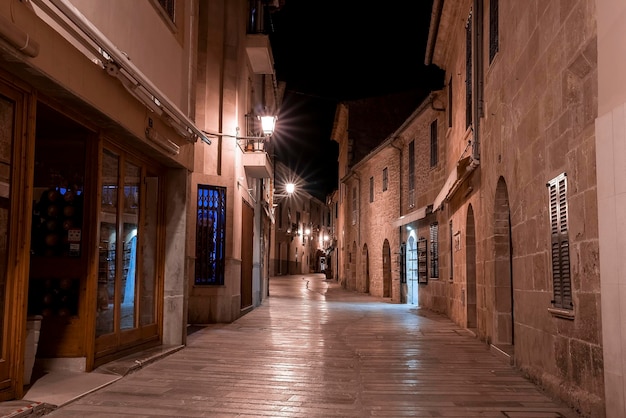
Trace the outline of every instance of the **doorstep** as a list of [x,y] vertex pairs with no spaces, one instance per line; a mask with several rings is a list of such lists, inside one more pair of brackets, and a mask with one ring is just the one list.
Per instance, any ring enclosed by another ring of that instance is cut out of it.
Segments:
[[0,402],[0,418],[39,417],[48,413],[60,406],[67,404],[88,394],[107,386],[126,375],[140,369],[145,366],[161,359],[183,348],[183,344],[175,346],[156,346],[127,356],[103,365],[91,372],[50,371],[32,382],[23,399],[4,402]]

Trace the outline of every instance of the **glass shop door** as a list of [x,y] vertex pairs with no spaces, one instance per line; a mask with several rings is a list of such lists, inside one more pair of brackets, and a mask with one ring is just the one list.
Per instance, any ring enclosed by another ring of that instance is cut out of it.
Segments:
[[96,315],[96,365],[108,361],[107,357],[126,349],[152,341],[158,343],[157,304],[159,260],[159,237],[158,220],[161,215],[160,204],[160,178],[147,164],[111,147],[104,149],[102,153],[98,280]]

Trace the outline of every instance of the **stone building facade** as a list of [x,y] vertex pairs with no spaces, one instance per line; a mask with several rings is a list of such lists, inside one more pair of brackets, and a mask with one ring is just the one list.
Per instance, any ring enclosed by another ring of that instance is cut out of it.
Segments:
[[[598,113],[597,31],[595,2],[587,0],[532,2],[481,0],[454,2],[435,0],[425,61],[444,70],[444,88],[426,100],[413,125],[408,122],[359,163],[350,163],[350,132],[337,131],[334,136],[340,139],[340,164],[344,225],[343,278],[348,288],[364,291],[359,284],[369,276],[371,293],[441,312],[472,331],[498,354],[526,373],[533,380],[589,417],[605,415],[598,221],[594,124]],[[394,198],[373,209],[369,206],[368,180],[374,178],[374,191],[384,168],[397,170],[387,173],[388,187],[395,187]],[[388,238],[392,284],[389,295],[385,294],[385,263],[358,263],[364,258],[384,260],[379,243],[371,244],[372,233]],[[350,121],[349,107],[337,108],[343,119]],[[394,158],[403,150],[403,164],[393,164]],[[407,145],[414,136],[411,153]]]
[[199,324],[233,321],[260,304],[268,293],[272,198],[273,186],[272,138],[263,132],[259,117],[279,112],[284,85],[277,83],[267,25],[274,6],[258,0],[210,0],[199,3],[197,82],[196,92],[197,120],[212,140],[212,144],[200,143],[195,144],[193,171],[190,176],[190,202],[187,213],[186,250],[188,263],[186,271],[188,289],[188,317],[190,323]]

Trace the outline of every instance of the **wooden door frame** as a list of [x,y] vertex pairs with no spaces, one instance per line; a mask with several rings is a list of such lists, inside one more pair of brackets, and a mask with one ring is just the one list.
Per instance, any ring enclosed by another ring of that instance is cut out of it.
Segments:
[[[161,342],[163,321],[162,309],[163,305],[164,259],[164,235],[163,226],[158,226],[157,235],[157,255],[155,259],[155,276],[156,276],[154,324],[126,330],[120,330],[113,333],[97,337],[95,335],[95,308],[92,309],[90,325],[92,338],[87,356],[87,366],[89,370],[132,351],[136,348],[155,345]],[[88,299],[93,307],[96,307],[97,289],[97,270],[98,256],[99,218],[98,214],[101,200],[101,172],[103,149],[107,149],[121,156],[120,163],[129,161],[141,167],[141,180],[149,175],[159,177],[158,205],[158,217],[162,219],[165,215],[165,189],[164,172],[165,168],[160,166],[153,160],[142,157],[132,150],[120,145],[115,141],[101,136],[99,140],[98,153],[98,163],[94,177],[96,184],[95,200],[93,208],[94,218],[94,239],[92,245],[92,258],[90,264],[94,272],[91,282]],[[106,347],[99,350],[98,338],[115,340],[115,347]],[[138,220],[138,225],[142,224],[144,214],[140,213]],[[148,330],[155,330],[155,335],[148,335]],[[142,196],[145,187],[142,183]],[[120,292],[116,292],[116,297]]]
[[0,392],[0,402],[23,397],[24,352],[26,337],[27,300],[30,253],[30,241],[32,202],[32,191],[34,156],[34,140],[36,101],[36,94],[31,88],[11,78],[10,82],[4,78],[5,73],[0,73],[0,92],[16,102],[16,108],[11,167],[11,189],[9,229],[11,233],[7,242],[7,279],[5,293],[5,306],[4,327],[6,338],[3,342],[3,349],[7,356],[7,384]]

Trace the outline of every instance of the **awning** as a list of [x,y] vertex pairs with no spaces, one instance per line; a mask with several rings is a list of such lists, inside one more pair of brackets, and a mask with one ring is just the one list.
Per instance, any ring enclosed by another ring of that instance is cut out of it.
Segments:
[[394,227],[399,227],[408,224],[417,220],[425,218],[428,210],[428,206],[424,206],[398,218],[394,223]]
[[451,171],[442,188],[433,203],[433,210],[436,210],[440,208],[442,203],[450,198],[458,188],[461,182],[465,180],[471,171],[468,168],[472,159],[470,155],[459,160],[455,168]]

